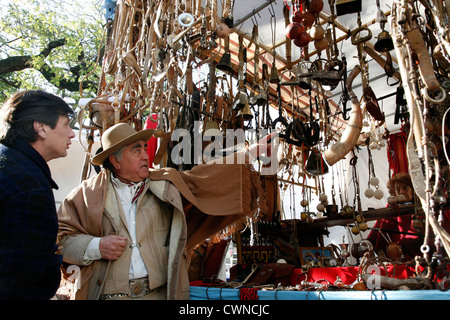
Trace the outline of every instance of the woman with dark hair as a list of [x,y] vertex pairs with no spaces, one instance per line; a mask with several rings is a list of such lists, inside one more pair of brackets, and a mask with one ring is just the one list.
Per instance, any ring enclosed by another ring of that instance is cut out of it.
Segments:
[[69,124],[70,118],[73,114],[73,109],[62,99],[42,90],[19,92],[10,97],[0,109],[0,299],[51,299],[59,286],[61,277],[60,272],[61,256],[56,254],[56,241],[58,226],[55,203],[52,188],[58,188],[51,175],[47,162],[53,159],[66,156],[72,139],[75,135]]
[[387,187],[391,196],[397,196],[397,201],[401,203],[405,204],[413,202],[415,195],[410,175],[407,173],[401,172],[394,175],[387,183]]

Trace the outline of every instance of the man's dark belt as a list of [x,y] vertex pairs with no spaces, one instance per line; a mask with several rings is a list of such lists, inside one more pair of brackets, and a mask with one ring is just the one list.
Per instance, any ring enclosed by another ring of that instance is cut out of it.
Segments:
[[99,300],[115,299],[118,298],[127,297],[135,299],[142,297],[150,293],[154,292],[158,292],[165,288],[165,284],[156,288],[150,289],[149,282],[148,278],[142,278],[129,281],[129,293],[101,294]]

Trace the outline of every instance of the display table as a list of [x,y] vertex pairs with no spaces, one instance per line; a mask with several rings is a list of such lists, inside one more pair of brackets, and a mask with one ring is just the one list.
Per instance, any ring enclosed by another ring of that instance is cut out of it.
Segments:
[[[428,290],[369,290],[365,291],[345,290],[336,291],[315,289],[307,290],[267,290],[252,288],[233,289],[226,286],[222,287],[212,284],[208,284],[200,282],[193,282],[191,285],[191,291],[190,295],[192,300],[450,300],[450,291]],[[334,285],[336,281],[349,286],[357,280],[359,267],[335,267],[333,268],[310,268],[306,273],[299,268],[294,269],[289,276],[289,286],[292,288],[303,281]],[[413,266],[397,265],[395,266],[387,266],[386,270],[389,277],[394,277],[398,279],[405,279],[415,277],[415,271]],[[385,270],[381,267],[379,275],[386,275]]]
[[[450,300],[450,291],[445,292],[437,290],[385,290],[363,291],[284,291],[280,290],[276,291],[271,291],[257,290],[257,300]],[[202,287],[192,286],[190,294],[191,300],[242,300],[242,290],[236,289],[208,287]]]
[[[307,273],[303,273],[301,269],[297,268],[292,271],[288,282],[293,286],[302,282],[300,281],[306,281],[310,282],[323,281],[333,284],[339,279],[343,284],[350,285],[354,283],[357,279],[358,271],[359,267],[325,267],[321,268],[310,268]],[[407,279],[415,276],[415,270],[413,266],[398,265],[394,268],[391,264],[386,269],[388,273],[388,276],[400,279]],[[385,270],[380,267],[380,275],[385,275]]]

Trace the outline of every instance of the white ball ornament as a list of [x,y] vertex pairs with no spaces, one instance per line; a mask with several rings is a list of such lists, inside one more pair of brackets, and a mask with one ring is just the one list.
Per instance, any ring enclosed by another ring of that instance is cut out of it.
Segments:
[[325,193],[321,193],[319,196],[319,200],[322,202],[326,201],[327,199],[327,195]]
[[317,210],[321,212],[324,211],[325,208],[323,204],[321,203],[319,203],[316,208]]
[[374,196],[374,192],[375,192],[373,189],[369,188],[367,189],[366,189],[364,193],[367,198],[370,198]]
[[377,189],[374,193],[374,197],[378,200],[382,199],[384,195],[383,191],[379,189]]
[[377,177],[374,177],[370,178],[370,184],[373,186],[378,186],[379,184],[379,179]]
[[302,207],[307,207],[309,203],[308,200],[304,199],[300,201],[300,203]]
[[397,197],[395,196],[389,196],[387,199],[388,204],[392,205],[396,203],[397,203]]

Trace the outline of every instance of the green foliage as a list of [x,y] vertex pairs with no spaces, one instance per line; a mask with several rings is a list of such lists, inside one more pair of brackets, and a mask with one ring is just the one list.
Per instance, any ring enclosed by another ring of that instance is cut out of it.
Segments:
[[[9,0],[2,0],[0,7],[0,62],[5,59],[20,56],[32,56],[33,58],[27,69],[4,74],[0,74],[0,102],[15,91],[23,89],[41,88],[78,101],[80,94],[77,90],[64,88],[63,83],[79,81],[94,68],[101,43],[104,22],[101,9],[102,0],[77,0],[73,1],[57,0],[29,0],[25,1]],[[48,45],[52,41],[65,39],[66,43],[62,46],[54,48],[46,58],[39,55]],[[45,66],[52,76],[50,83],[39,70]],[[95,88],[82,91],[85,97],[95,96]],[[97,67],[96,72],[88,78],[95,83],[101,69]]]

